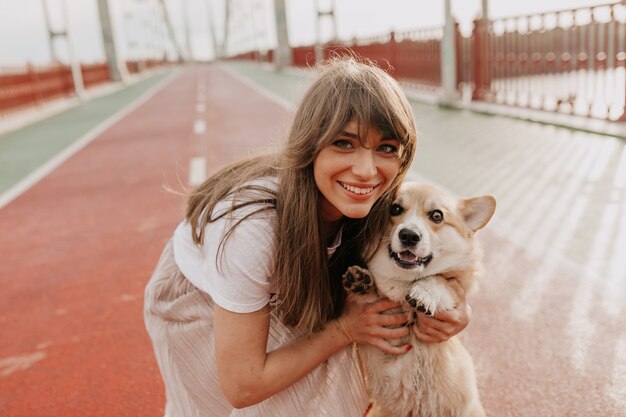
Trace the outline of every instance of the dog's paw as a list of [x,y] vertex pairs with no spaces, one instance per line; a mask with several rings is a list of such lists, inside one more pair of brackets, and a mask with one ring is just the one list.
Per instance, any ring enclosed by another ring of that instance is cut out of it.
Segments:
[[409,305],[414,308],[418,311],[426,314],[427,315],[432,315],[435,309],[432,302],[431,298],[427,294],[420,291],[416,291],[413,287],[406,295],[405,298]]
[[453,295],[448,288],[444,278],[434,276],[429,278],[419,280],[412,285],[405,297],[407,302],[418,311],[426,314],[431,315],[439,311],[449,310],[454,308],[455,302]]
[[363,294],[367,293],[371,289],[373,285],[373,281],[371,276],[368,270],[355,265],[348,268],[346,272],[343,276],[343,281],[342,279],[343,286],[346,290],[346,291],[358,294]]

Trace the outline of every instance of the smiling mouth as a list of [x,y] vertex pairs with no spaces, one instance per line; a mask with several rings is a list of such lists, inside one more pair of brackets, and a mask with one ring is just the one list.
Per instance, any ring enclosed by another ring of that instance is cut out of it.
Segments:
[[388,249],[389,255],[396,263],[399,267],[406,269],[411,269],[416,268],[420,266],[426,267],[430,262],[433,258],[432,253],[424,257],[419,257],[408,250],[398,253],[393,251],[389,244]]
[[371,194],[373,191],[377,186],[374,186],[365,188],[357,187],[338,181],[339,184],[346,190],[358,195],[364,195]]

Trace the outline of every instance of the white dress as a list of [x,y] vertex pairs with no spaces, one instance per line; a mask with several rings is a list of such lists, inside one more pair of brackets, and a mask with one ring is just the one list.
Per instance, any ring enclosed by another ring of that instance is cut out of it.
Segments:
[[[368,398],[354,349],[350,347],[341,350],[293,385],[260,403],[243,409],[233,409],[222,394],[217,377],[213,333],[213,303],[228,310],[241,313],[256,311],[269,303],[274,291],[271,280],[273,260],[273,223],[276,213],[271,210],[251,216],[236,227],[224,247],[224,256],[216,257],[218,243],[230,220],[224,218],[208,225],[205,243],[201,248],[192,243],[190,226],[184,222],[177,228],[173,238],[166,246],[145,292],[144,317],[166,389],[165,417],[301,417],[363,417],[368,404]],[[287,344],[302,335],[300,331],[284,325],[272,312],[267,348],[268,352]],[[231,202],[226,201],[217,206],[214,213],[230,206]],[[338,246],[337,242],[329,250],[329,254]]]

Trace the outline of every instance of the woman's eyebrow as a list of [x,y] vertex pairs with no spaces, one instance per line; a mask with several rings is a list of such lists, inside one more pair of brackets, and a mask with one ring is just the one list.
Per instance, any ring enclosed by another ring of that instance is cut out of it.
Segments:
[[358,134],[346,131],[341,131],[339,134],[339,136],[346,136],[350,138],[358,139],[359,138]]
[[[339,136],[343,136],[354,139],[359,139],[359,137],[357,133],[355,133],[347,131],[342,131],[337,135]],[[392,135],[391,135],[387,137],[381,137],[380,141],[394,141],[399,142],[400,140],[396,137]]]

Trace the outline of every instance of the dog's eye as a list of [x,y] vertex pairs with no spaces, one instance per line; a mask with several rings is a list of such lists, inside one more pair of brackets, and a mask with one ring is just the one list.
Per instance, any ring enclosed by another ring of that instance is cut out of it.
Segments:
[[401,214],[404,210],[400,205],[396,204],[392,204],[390,211],[391,216],[396,216]]
[[428,214],[430,220],[438,224],[442,222],[444,218],[443,213],[439,210],[433,210]]

